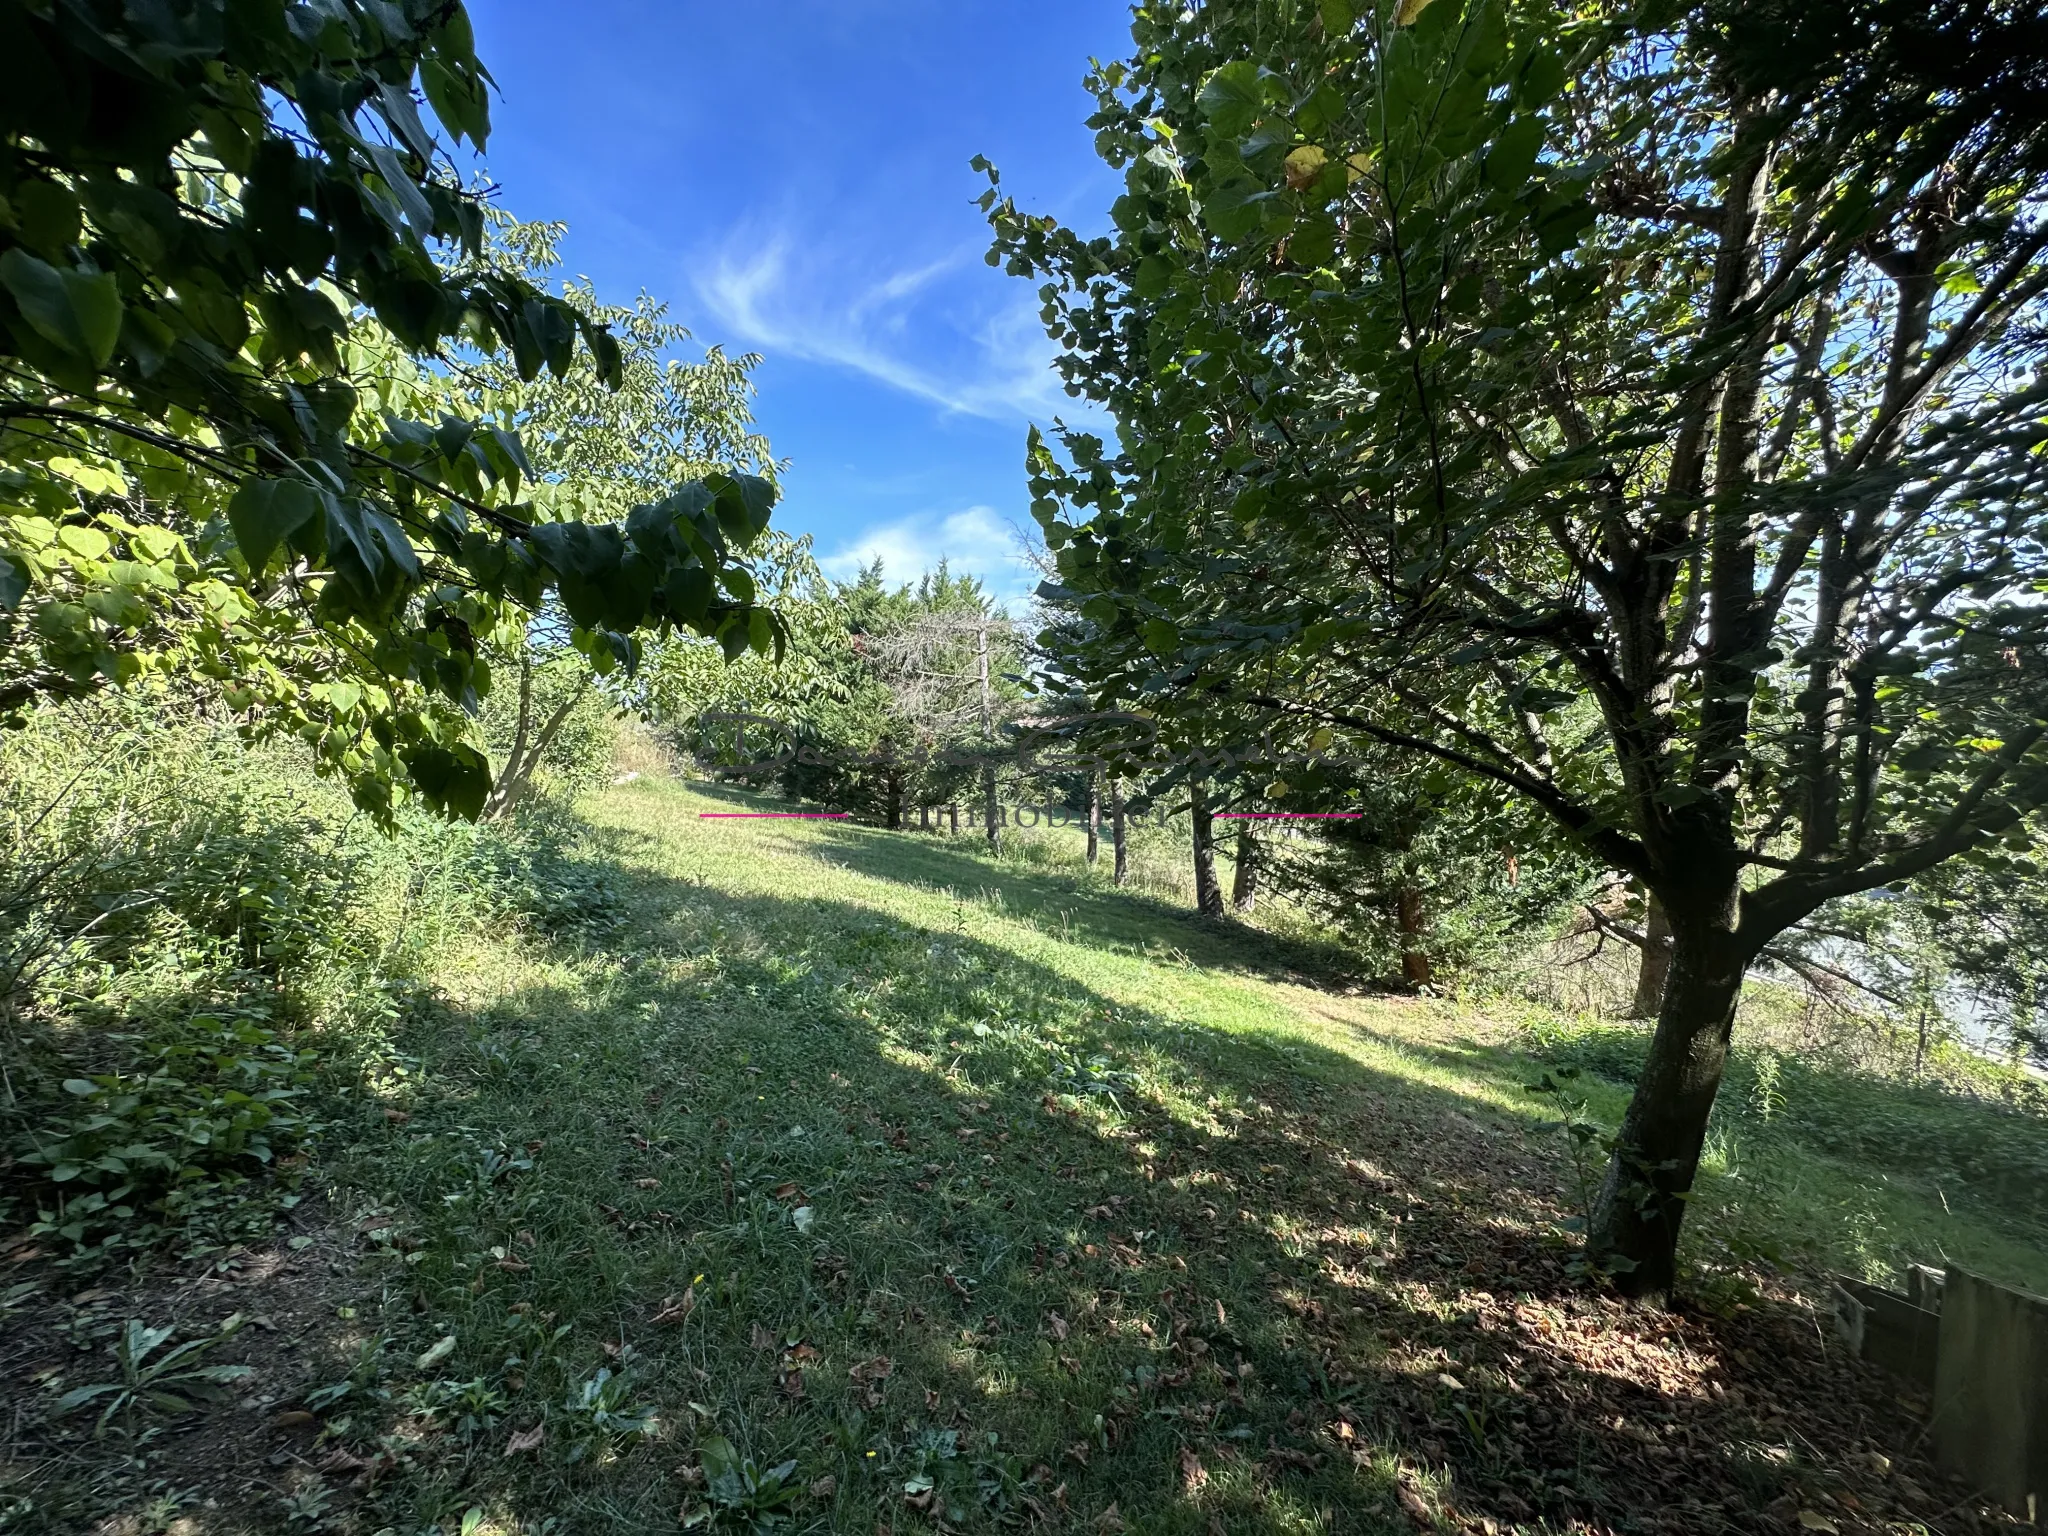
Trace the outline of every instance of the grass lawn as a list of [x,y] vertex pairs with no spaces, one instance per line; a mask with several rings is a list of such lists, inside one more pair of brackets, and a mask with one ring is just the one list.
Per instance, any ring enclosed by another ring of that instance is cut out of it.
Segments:
[[[83,1444],[89,1422],[32,1413],[1,1486],[0,1529],[158,1531],[629,1532],[762,1529],[1227,1532],[1598,1530],[1949,1529],[1969,1503],[1921,1461],[1916,1403],[1838,1350],[1792,1284],[1798,1271],[1947,1256],[2039,1288],[2048,1278],[2039,1226],[1991,1216],[2010,1157],[1935,1186],[1843,1143],[1824,1148],[1728,1122],[1692,1241],[1700,1301],[1677,1313],[1630,1311],[1573,1275],[1571,1164],[1525,1084],[1545,1059],[1580,1061],[1593,1114],[1617,1113],[1628,1045],[1467,1006],[1316,989],[1313,955],[1067,869],[987,856],[978,842],[820,822],[703,820],[745,796],[644,780],[596,801],[587,857],[616,867],[624,918],[593,942],[551,947],[514,933],[449,957],[436,994],[368,1058],[292,1234],[176,1284],[145,1280],[34,1315],[52,1342],[134,1314],[204,1332],[231,1311],[264,1315],[220,1351],[258,1366],[242,1402],[178,1430]],[[22,1383],[41,1403],[111,1367],[105,1356],[52,1353]],[[1902,1102],[1888,1088],[1831,1085],[1833,1114]],[[1797,1125],[1796,1084],[1762,1114]]]

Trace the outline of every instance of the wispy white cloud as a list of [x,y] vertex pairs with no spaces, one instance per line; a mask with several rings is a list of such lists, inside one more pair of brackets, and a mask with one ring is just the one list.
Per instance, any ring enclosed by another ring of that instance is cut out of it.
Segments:
[[963,317],[958,285],[949,295],[948,282],[979,265],[978,254],[963,248],[914,265],[863,267],[848,241],[781,228],[765,234],[757,230],[731,241],[695,268],[694,284],[699,298],[725,327],[764,352],[844,367],[951,411],[1002,421],[1084,415],[1051,368],[1053,350],[1036,317],[1035,300],[1024,283],[993,308],[981,300]]
[[1039,580],[1018,530],[990,506],[977,505],[949,513],[920,513],[872,526],[819,561],[826,573],[838,580],[853,580],[865,566],[880,558],[885,579],[892,585],[913,582],[945,560],[955,574],[965,573],[977,576],[996,599],[1014,604],[1028,596]]

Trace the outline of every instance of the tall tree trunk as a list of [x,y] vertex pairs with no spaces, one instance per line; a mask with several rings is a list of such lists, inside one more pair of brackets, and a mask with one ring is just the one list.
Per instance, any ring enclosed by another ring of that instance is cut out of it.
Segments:
[[1097,771],[1091,774],[1088,788],[1087,809],[1086,861],[1092,866],[1099,860],[1099,837],[1101,817],[1101,774]]
[[1001,809],[998,803],[996,772],[992,763],[983,766],[981,783],[983,803],[985,838],[993,850],[1001,844]]
[[1402,940],[1402,965],[1404,978],[1410,986],[1427,986],[1433,979],[1433,972],[1427,955],[1420,946],[1425,927],[1422,892],[1413,886],[1403,886],[1396,895],[1397,924]]
[[959,807],[957,803],[950,803],[947,808],[948,836],[958,836],[959,828]]
[[1114,858],[1113,879],[1115,885],[1121,887],[1128,882],[1129,868],[1125,810],[1120,782],[1113,781],[1111,786],[1112,836]]
[[1588,1253],[1625,1295],[1648,1296],[1667,1294],[1675,1277],[1675,1252],[1687,1197],[1693,1186],[1711,1110],[1724,1072],[1747,956],[1736,929],[1740,890],[1732,878],[1702,900],[1697,894],[1668,908],[1673,935],[1670,972],[1654,1036],[1590,1219]]
[[919,804],[920,831],[928,833],[932,828],[931,807],[925,804]]
[[1658,1017],[1665,993],[1672,954],[1672,936],[1669,918],[1661,898],[1650,892],[1645,917],[1644,942],[1630,1017],[1648,1019]]
[[1223,894],[1216,874],[1213,833],[1213,817],[1207,797],[1205,781],[1197,776],[1189,779],[1192,846],[1198,911],[1205,916],[1221,916],[1225,910]]
[[1239,824],[1235,853],[1235,867],[1232,892],[1232,906],[1237,913],[1246,914],[1255,910],[1259,875],[1258,863],[1260,850],[1251,819],[1245,819]]

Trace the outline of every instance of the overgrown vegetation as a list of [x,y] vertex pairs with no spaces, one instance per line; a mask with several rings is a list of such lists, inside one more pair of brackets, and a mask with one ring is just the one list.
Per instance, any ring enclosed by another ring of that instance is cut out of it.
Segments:
[[614,878],[572,851],[574,831],[558,798],[512,824],[454,828],[434,817],[406,817],[395,839],[380,835],[304,757],[283,747],[248,752],[232,726],[169,694],[41,715],[0,742],[0,1018],[6,1028],[6,1093],[0,1123],[7,1161],[0,1211],[34,1245],[84,1271],[173,1237],[190,1253],[214,1252],[270,1228],[276,1209],[291,1207],[313,1142],[348,1090],[349,1075],[406,1012],[427,966],[457,932],[601,932],[621,915]]

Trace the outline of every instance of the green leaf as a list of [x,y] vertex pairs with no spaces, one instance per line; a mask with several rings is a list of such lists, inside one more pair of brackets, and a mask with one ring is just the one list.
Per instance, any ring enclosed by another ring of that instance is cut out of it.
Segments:
[[0,556],[0,610],[12,610],[17,607],[30,586],[26,566]]
[[1515,94],[1516,104],[1527,111],[1539,108],[1555,98],[1564,87],[1566,76],[1565,65],[1557,54],[1538,45],[1532,48],[1521,64]]
[[57,1401],[56,1408],[58,1412],[66,1412],[104,1395],[122,1390],[121,1384],[108,1382],[95,1384],[74,1389],[62,1395]]
[[699,1462],[706,1478],[707,1490],[715,1500],[730,1507],[738,1504],[748,1495],[742,1478],[740,1457],[730,1441],[721,1435],[713,1435],[701,1443],[698,1449]]
[[1198,107],[1216,132],[1230,138],[1240,137],[1247,133],[1267,106],[1267,73],[1255,61],[1240,59],[1223,65],[1210,75],[1198,93]]
[[1512,121],[1496,136],[1484,159],[1482,175],[1488,187],[1510,191],[1519,190],[1529,180],[1544,138],[1545,124],[1542,117],[1527,115]]
[[480,815],[492,784],[488,761],[480,752],[464,743],[453,746],[429,745],[414,748],[401,756],[421,800],[437,811],[473,821]]
[[253,577],[262,575],[273,554],[322,512],[326,500],[324,493],[304,481],[258,480],[245,483],[229,502],[228,521]]
[[100,369],[110,360],[121,332],[122,304],[114,275],[61,270],[17,247],[0,256],[0,281],[12,295],[24,319],[44,339]]
[[670,617],[693,626],[701,625],[714,593],[712,577],[702,564],[693,563],[672,568],[667,576],[664,591]]
[[79,1097],[91,1097],[101,1092],[99,1086],[87,1080],[76,1078],[64,1080],[62,1086],[66,1092]]

